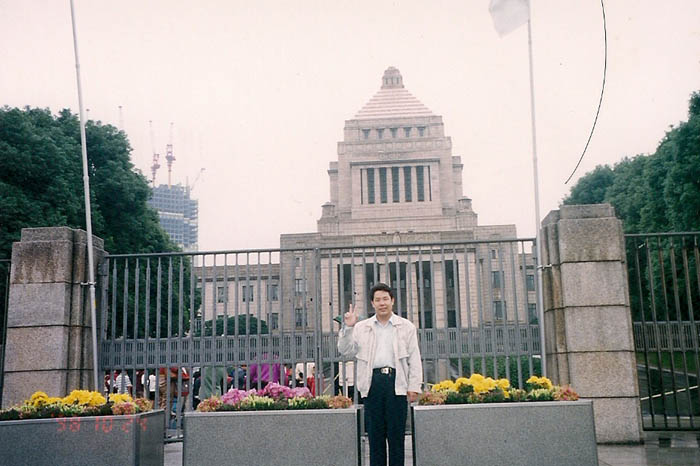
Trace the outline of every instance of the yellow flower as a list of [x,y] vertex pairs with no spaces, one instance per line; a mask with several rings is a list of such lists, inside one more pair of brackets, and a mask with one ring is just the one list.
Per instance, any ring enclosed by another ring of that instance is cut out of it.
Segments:
[[531,376],[527,381],[527,383],[539,386],[539,387],[550,390],[554,387],[550,379],[543,377]]
[[458,391],[462,386],[466,385],[470,385],[469,381],[470,380],[464,377],[460,377],[456,379],[455,384]]
[[30,405],[36,408],[47,404],[49,398],[47,394],[41,391],[37,391],[32,395],[26,404]]
[[457,391],[457,385],[452,381],[448,379],[449,380],[444,380],[434,385],[433,384],[432,391],[436,392],[453,391]]
[[133,401],[131,396],[127,393],[122,393],[124,394],[110,394],[109,397],[110,402],[115,403],[129,402]]
[[84,390],[73,390],[70,394],[62,399],[62,402],[67,405],[96,406],[98,406],[106,403],[105,399],[99,392]]
[[510,387],[510,383],[508,379],[502,378],[496,382],[497,386],[503,390],[505,393]]

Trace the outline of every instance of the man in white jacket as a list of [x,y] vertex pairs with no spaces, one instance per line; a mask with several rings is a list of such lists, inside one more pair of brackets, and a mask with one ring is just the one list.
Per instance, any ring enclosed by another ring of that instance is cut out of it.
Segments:
[[344,324],[339,333],[338,348],[343,355],[357,358],[357,379],[354,384],[364,399],[364,403],[370,449],[370,466],[387,466],[387,442],[389,447],[389,466],[404,466],[404,439],[407,410],[407,399],[411,402],[416,401],[422,385],[422,366],[416,328],[410,321],[393,313],[394,297],[393,292],[387,284],[379,283],[370,290],[371,303],[376,313],[373,317],[359,322],[357,314],[352,305],[344,316]]

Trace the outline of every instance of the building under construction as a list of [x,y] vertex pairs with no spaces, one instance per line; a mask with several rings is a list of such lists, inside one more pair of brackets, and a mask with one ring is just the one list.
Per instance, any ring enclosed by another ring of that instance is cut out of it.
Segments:
[[177,244],[185,251],[198,251],[198,200],[190,198],[190,189],[180,184],[173,185],[162,184],[153,188],[152,197],[148,202],[150,206],[157,210],[161,226],[168,234],[173,242]]
[[[168,183],[155,186],[156,171],[160,168],[159,155],[155,150],[152,122],[149,122],[151,129],[151,140],[153,148],[153,159],[151,168],[153,185],[151,198],[148,203],[152,207],[158,212],[160,225],[168,234],[171,240],[185,251],[198,251],[198,201],[190,198],[192,187],[187,182],[185,186],[179,184],[171,185],[172,171],[172,166],[175,159],[173,152],[173,123],[170,124],[170,140],[166,147],[166,157],[168,172]],[[199,177],[201,170],[195,182]]]

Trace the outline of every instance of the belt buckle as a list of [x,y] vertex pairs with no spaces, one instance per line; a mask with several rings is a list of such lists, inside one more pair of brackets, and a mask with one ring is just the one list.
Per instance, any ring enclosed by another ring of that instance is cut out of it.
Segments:
[[392,374],[391,373],[391,368],[389,367],[382,367],[380,370],[381,374],[388,375]]

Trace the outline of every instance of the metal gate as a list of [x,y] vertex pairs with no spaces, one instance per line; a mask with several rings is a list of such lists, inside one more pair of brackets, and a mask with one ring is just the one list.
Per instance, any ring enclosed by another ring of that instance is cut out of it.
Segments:
[[413,321],[418,330],[426,384],[474,372],[495,377],[507,377],[520,388],[531,374],[541,374],[540,339],[536,295],[536,277],[533,253],[535,239],[508,240],[287,249],[274,249],[108,256],[100,272],[101,367],[106,377],[106,388],[125,390],[128,384],[120,374],[128,374],[135,395],[151,394],[157,404],[165,408],[172,435],[179,434],[181,412],[196,405],[196,386],[209,376],[220,391],[230,387],[258,388],[268,380],[289,384],[304,383],[318,394],[344,393],[359,401],[354,388],[354,366],[340,356],[336,349],[338,324],[333,318],[343,315],[352,301],[363,318],[373,314],[368,290],[379,281],[389,284],[395,291],[395,312]]
[[700,257],[698,246],[700,232],[685,233],[644,234],[626,235],[630,297],[643,424],[645,430],[700,430],[700,394],[698,388],[700,377],[699,337],[700,333]]

